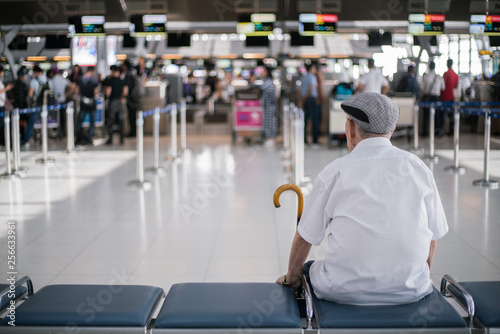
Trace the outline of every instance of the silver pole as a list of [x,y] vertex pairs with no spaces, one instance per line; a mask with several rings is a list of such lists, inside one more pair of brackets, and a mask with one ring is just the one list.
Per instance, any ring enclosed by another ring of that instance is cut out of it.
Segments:
[[14,171],[20,175],[22,177],[26,176],[28,169],[28,167],[21,166],[21,162],[20,151],[21,153],[20,144],[20,118],[19,109],[15,109],[14,112],[14,116],[13,125],[15,129],[13,132],[13,138],[15,138],[15,143],[13,143],[13,148],[16,152],[14,164]]
[[298,153],[299,159],[299,170],[300,184],[302,184],[304,179],[304,167],[305,145],[304,141],[305,137],[304,130],[305,124],[304,115],[304,111],[301,109],[298,110],[299,127],[301,128],[299,140],[299,155]]
[[137,152],[137,180],[129,182],[128,186],[138,189],[148,190],[151,189],[151,183],[144,180],[144,163],[143,140],[143,124],[144,126],[143,111],[137,112],[136,126],[137,140],[136,139],[137,148],[136,146]]
[[473,181],[473,185],[475,186],[493,189],[499,188],[499,182],[495,180],[490,180],[489,175],[489,155],[490,151],[491,131],[491,117],[490,112],[487,108],[485,111],[485,126],[484,149],[484,162],[483,179]]
[[72,101],[67,104],[66,112],[67,118],[67,148],[65,152],[68,153],[72,153],[74,150],[74,108],[73,103]]
[[181,109],[180,113],[181,121],[181,152],[184,153],[187,149],[186,130],[186,108],[187,108],[185,99],[181,99]]
[[3,179],[15,179],[19,178],[19,175],[18,175],[12,171],[11,159],[10,138],[10,114],[8,111],[4,111],[4,134],[5,142],[6,164],[6,172],[0,176]]
[[159,126],[160,128],[160,108],[156,107],[154,112],[153,119],[153,132],[154,148],[153,167],[146,168],[146,171],[160,175],[165,175],[165,170],[159,166],[159,147],[160,131]]
[[43,156],[41,159],[37,159],[35,163],[46,165],[51,165],[55,162],[55,158],[48,157],[48,115],[47,96],[51,91],[48,90],[44,92],[43,105],[41,115],[42,129],[41,127],[42,141],[42,152]]
[[288,99],[284,99],[283,102],[283,135],[285,155],[286,155],[288,151],[289,154],[290,146],[290,138],[289,127],[288,123],[289,123],[288,115],[290,106],[288,103]]
[[174,104],[172,104],[171,115],[171,154],[168,158],[168,160],[174,161],[178,159],[177,146],[177,106],[174,102]]
[[302,136],[301,136],[300,132],[304,130],[300,128],[300,121],[299,117],[298,110],[297,108],[294,108],[294,121],[293,121],[295,133],[294,138],[295,136],[294,143],[294,152],[293,156],[294,160],[294,183],[298,186],[300,187],[301,180],[300,179],[300,140]]
[[419,145],[419,113],[420,105],[419,107],[418,102],[415,98],[414,104],[413,115],[413,147],[410,148],[409,151],[419,156],[423,155],[423,150]]
[[458,110],[458,107],[454,107],[454,122],[455,126],[454,131],[454,164],[445,168],[445,171],[461,174],[463,174],[466,172],[466,168],[461,166],[459,166],[459,132],[460,114]]
[[435,113],[436,115],[435,107],[434,103],[430,103],[430,116],[429,143],[429,155],[425,156],[425,159],[430,160],[434,162],[438,162],[439,161],[439,157],[434,154],[435,146]]
[[18,158],[19,153],[17,150],[17,142],[19,138],[16,135],[16,125],[15,112],[18,111],[17,109],[11,112],[11,122],[10,122],[12,137],[12,156],[13,172],[17,173],[19,169]]

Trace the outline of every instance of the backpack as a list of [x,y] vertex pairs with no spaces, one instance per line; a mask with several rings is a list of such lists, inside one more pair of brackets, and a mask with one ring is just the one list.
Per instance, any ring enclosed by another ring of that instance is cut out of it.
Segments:
[[400,80],[397,86],[395,91],[398,92],[408,92],[409,86],[408,84],[409,78],[407,74],[405,74]]
[[81,108],[87,110],[95,110],[96,108],[96,101],[94,95],[94,91],[97,86],[93,80],[89,79],[87,80],[83,80],[80,89],[81,98],[80,105]]
[[50,91],[51,92],[47,94],[47,105],[55,105],[56,101],[54,93],[51,91],[48,80],[44,83],[42,83],[37,77],[36,81],[37,80],[39,84],[39,91],[37,96],[35,100],[35,105],[38,106],[42,106],[44,102],[44,96],[46,91]]

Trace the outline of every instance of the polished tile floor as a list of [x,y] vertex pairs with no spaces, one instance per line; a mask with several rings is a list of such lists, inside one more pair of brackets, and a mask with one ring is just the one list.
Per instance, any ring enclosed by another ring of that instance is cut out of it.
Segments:
[[[97,147],[68,156],[61,152],[63,144],[53,143],[51,155],[57,159],[53,168],[34,164],[40,153],[33,150],[22,153],[22,163],[30,168],[27,177],[20,181],[0,181],[0,282],[7,278],[7,221],[17,221],[17,254],[16,263],[18,276],[28,275],[33,279],[36,290],[47,284],[66,283],[119,283],[156,285],[168,289],[172,283],[191,281],[272,281],[286,271],[289,251],[295,228],[296,202],[294,194],[283,193],[281,209],[273,208],[272,197],[275,189],[288,180],[284,170],[280,147],[266,149],[260,146],[232,145],[229,137],[189,136],[188,141],[189,150],[180,161],[173,163],[163,159],[168,155],[169,140],[162,137],[162,164],[168,173],[164,176],[146,175],[153,188],[148,191],[131,189],[126,184],[135,178],[134,140],[127,140],[125,146]],[[445,174],[444,167],[451,164],[451,139],[446,137],[436,140],[437,153],[443,158],[437,163],[429,164],[434,173],[449,222],[450,232],[439,243],[431,276],[436,284],[445,272],[461,280],[500,280],[500,190],[489,190],[472,187],[472,181],[482,177],[482,136],[466,135],[462,140],[461,163],[469,169],[465,175]],[[306,148],[305,171],[313,179],[327,162],[348,153],[346,148]],[[500,146],[497,141],[492,144],[491,175],[500,179]],[[145,167],[152,165],[152,141],[146,137]],[[316,258],[324,254],[326,244],[312,249],[311,258]],[[395,144],[401,147],[408,147],[404,139],[396,139]],[[4,168],[4,159],[2,155],[0,169]]]

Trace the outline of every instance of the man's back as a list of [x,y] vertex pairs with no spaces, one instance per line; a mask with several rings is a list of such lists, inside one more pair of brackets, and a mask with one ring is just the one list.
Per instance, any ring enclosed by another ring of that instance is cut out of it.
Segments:
[[383,88],[388,84],[387,79],[380,73],[376,71],[373,67],[369,72],[365,74],[360,78],[359,82],[363,87],[362,93],[368,92],[381,93]]
[[310,97],[317,98],[318,96],[318,85],[316,76],[310,73],[308,73],[303,77],[301,79],[301,93],[302,99],[306,94],[311,84],[313,86]]
[[361,141],[350,154],[331,163],[319,174],[311,197],[315,200],[307,206],[298,229],[301,236],[311,244],[320,244],[326,229],[329,249],[325,258],[314,263],[311,269],[311,279],[317,297],[343,303],[366,305],[395,304],[413,302],[432,292],[427,261],[430,241],[441,237],[447,230],[446,220],[431,172],[417,157],[392,146],[387,138],[372,138]]
[[453,101],[454,99],[454,95],[453,90],[457,87],[459,79],[458,75],[450,68],[447,72],[444,73],[443,77],[445,85],[444,89],[441,93],[440,99],[443,101]]

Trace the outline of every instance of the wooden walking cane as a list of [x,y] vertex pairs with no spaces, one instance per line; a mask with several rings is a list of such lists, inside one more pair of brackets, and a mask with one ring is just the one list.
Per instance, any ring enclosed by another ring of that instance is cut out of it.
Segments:
[[293,191],[297,194],[298,198],[298,200],[297,225],[300,220],[303,211],[304,203],[304,196],[301,190],[297,185],[291,184],[287,184],[280,186],[275,192],[273,197],[273,201],[276,208],[280,208],[280,203],[279,199],[281,194],[286,191],[289,190]]

